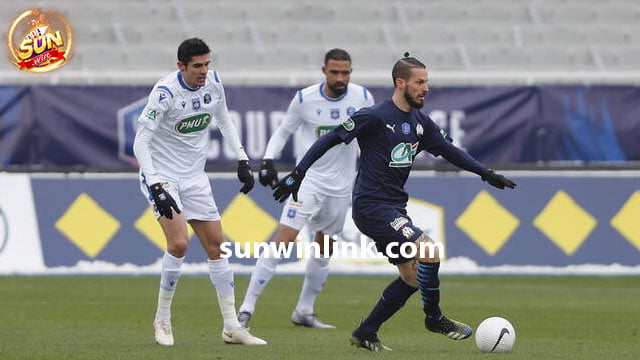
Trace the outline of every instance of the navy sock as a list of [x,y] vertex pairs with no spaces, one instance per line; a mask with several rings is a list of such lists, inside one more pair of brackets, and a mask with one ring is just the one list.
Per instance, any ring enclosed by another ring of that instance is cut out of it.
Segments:
[[429,320],[436,320],[440,318],[442,314],[439,304],[440,300],[440,293],[438,273],[440,264],[439,262],[435,263],[419,262],[417,274],[417,279],[421,293],[425,312]]
[[369,315],[363,322],[360,327],[361,330],[368,333],[377,333],[381,325],[400,309],[404,306],[408,298],[416,292],[417,288],[412,287],[406,284],[400,277],[387,286],[387,287],[383,292],[382,296]]

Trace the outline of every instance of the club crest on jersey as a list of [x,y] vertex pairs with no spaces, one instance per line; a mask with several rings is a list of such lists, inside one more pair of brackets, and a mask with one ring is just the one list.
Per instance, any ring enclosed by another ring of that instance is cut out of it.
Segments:
[[408,135],[410,132],[410,124],[405,122],[403,122],[401,127],[403,135]]
[[330,112],[330,117],[333,119],[338,119],[340,116],[340,110],[338,109],[331,109]]
[[421,124],[417,124],[416,129],[416,131],[417,135],[422,136],[424,132],[424,130]]
[[193,99],[192,100],[192,104],[193,110],[198,110],[201,106],[200,98],[195,98]]
[[211,101],[211,94],[207,93],[204,96],[204,102],[205,104],[209,104]]
[[395,146],[392,150],[390,155],[392,160],[389,164],[390,167],[409,167],[412,165],[413,157],[417,152],[418,142],[414,144],[408,143],[401,143]]
[[202,113],[204,114],[199,114],[185,118],[176,123],[175,128],[176,131],[183,134],[191,133],[203,130],[207,128],[211,120],[211,115],[207,113]]
[[398,231],[401,227],[409,222],[409,221],[407,218],[403,217],[398,217],[388,224],[396,231]]
[[346,110],[346,114],[349,116],[353,115],[355,112],[356,111],[355,107],[351,106],[349,106]]

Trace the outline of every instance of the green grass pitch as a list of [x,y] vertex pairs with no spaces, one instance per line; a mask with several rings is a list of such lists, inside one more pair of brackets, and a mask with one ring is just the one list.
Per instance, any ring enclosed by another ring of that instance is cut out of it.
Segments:
[[[151,322],[155,311],[158,277],[137,277],[0,277],[0,359],[252,359],[448,359],[639,359],[640,352],[640,276],[611,277],[501,276],[442,276],[442,309],[448,315],[476,327],[485,317],[502,316],[511,321],[518,334],[513,352],[508,354],[482,354],[476,348],[474,340],[453,341],[424,329],[419,295],[414,295],[403,309],[382,327],[379,337],[395,351],[387,353],[373,353],[349,346],[348,337],[361,318],[366,315],[392,277],[330,275],[325,291],[320,295],[316,309],[322,320],[339,326],[337,330],[314,330],[294,327],[288,320],[302,284],[302,276],[276,276],[263,294],[251,323],[252,332],[270,342],[266,347],[225,346],[220,339],[221,320],[212,285],[206,276],[184,276],[180,281],[173,308],[173,321],[176,346],[167,348],[155,345]],[[247,285],[247,276],[236,276],[236,294],[239,304]]]

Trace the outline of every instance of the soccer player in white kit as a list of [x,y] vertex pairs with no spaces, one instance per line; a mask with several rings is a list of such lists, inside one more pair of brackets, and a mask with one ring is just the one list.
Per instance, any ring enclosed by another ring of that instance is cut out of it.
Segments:
[[140,165],[141,190],[150,203],[166,238],[167,249],[163,257],[157,310],[154,322],[155,339],[158,344],[169,346],[174,344],[171,322],[171,304],[181,272],[181,268],[189,241],[186,224],[190,224],[207,254],[209,275],[216,292],[224,323],[222,337],[224,343],[255,345],[263,345],[267,342],[250,334],[248,329],[239,324],[236,315],[233,273],[226,258],[222,260],[220,246],[224,241],[220,220],[220,215],[214,200],[209,180],[204,170],[209,133],[209,124],[213,121],[219,128],[225,140],[236,153],[238,160],[237,176],[244,185],[240,191],[246,194],[253,188],[254,180],[247,157],[228,112],[223,87],[218,72],[208,69],[210,63],[209,46],[198,37],[182,41],[178,49],[178,70],[169,74],[157,82],[150,93],[148,101],[139,119],[134,145],[134,152]]
[[[307,264],[304,282],[298,302],[291,316],[291,320],[295,325],[316,328],[336,328],[319,320],[314,310],[314,303],[326,280],[329,269],[329,259],[321,256],[324,252],[324,235],[333,236],[342,231],[347,210],[350,205],[352,188],[356,173],[357,145],[353,144],[337,146],[328,152],[309,169],[306,180],[300,189],[298,202],[290,198],[282,213],[277,233],[274,240],[276,246],[293,242],[302,228],[307,224],[320,248],[320,254],[311,254]],[[339,125],[357,110],[375,104],[372,95],[366,88],[349,82],[352,69],[350,55],[340,48],[327,51],[322,69],[326,81],[299,90],[293,98],[283,121],[269,140],[260,168],[259,179],[262,185],[273,187],[278,181],[273,159],[279,156],[289,136],[297,131],[298,144],[304,147],[296,153],[303,154],[322,135]],[[239,323],[246,326],[255,310],[257,299],[270,280],[280,259],[272,255],[268,257],[263,253],[257,261],[242,305],[238,314]],[[331,254],[332,248],[326,250]]]

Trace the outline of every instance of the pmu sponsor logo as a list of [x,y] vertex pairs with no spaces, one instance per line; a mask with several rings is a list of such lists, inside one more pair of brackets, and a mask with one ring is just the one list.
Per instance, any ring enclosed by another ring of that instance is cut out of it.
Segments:
[[175,126],[175,130],[180,133],[185,134],[194,132],[201,131],[207,128],[211,120],[211,114],[205,113],[196,115],[180,120]]
[[316,130],[317,136],[320,137],[326,134],[335,128],[337,126],[319,126]]
[[403,217],[398,217],[388,224],[396,231],[398,231],[401,227],[409,222],[409,221],[407,218]]

